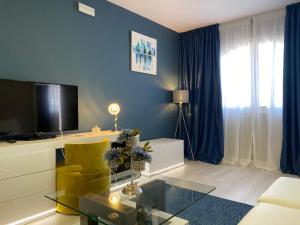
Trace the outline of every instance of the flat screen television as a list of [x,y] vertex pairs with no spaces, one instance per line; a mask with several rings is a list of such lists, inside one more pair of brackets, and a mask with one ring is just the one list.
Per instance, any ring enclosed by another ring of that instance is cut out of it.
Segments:
[[78,129],[78,87],[69,85],[55,84],[34,82],[20,81],[0,79],[0,140],[24,140],[39,139],[49,137],[54,133],[59,132]]

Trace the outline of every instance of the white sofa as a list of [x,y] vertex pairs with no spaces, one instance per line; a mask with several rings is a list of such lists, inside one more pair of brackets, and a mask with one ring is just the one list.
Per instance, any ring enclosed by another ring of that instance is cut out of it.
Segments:
[[300,225],[300,179],[294,178],[282,177],[279,178],[259,197],[257,206],[254,207],[242,220],[238,225]]

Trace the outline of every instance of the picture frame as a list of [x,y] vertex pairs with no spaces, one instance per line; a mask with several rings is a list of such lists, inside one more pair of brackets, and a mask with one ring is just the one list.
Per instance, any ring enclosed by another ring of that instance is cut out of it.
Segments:
[[131,31],[131,70],[135,72],[144,73],[146,74],[157,75],[157,40],[153,38],[147,36],[136,32],[135,31]]

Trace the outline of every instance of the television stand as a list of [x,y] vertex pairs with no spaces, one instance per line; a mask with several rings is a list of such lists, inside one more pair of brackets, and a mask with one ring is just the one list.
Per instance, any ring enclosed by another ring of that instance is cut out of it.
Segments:
[[[55,205],[45,200],[44,194],[55,192],[56,186],[56,149],[64,148],[65,144],[74,144],[95,143],[107,138],[112,142],[116,142],[119,132],[102,131],[98,133],[84,133],[68,134],[51,139],[26,141],[19,140],[13,144],[5,142],[0,142],[0,203],[0,224],[17,224],[17,221],[22,221],[22,224],[29,223],[55,213]],[[1,216],[11,214],[13,208],[13,216]]]
[[34,134],[19,136],[13,136],[9,138],[5,139],[0,139],[0,142],[15,143],[21,141],[27,141],[25,142],[32,141],[45,140],[49,139],[53,139],[57,137],[57,135],[55,134],[41,133],[38,133]]
[[39,140],[52,139],[57,137],[57,135],[53,134],[37,133],[35,134],[33,134],[32,139],[28,139],[31,140]]

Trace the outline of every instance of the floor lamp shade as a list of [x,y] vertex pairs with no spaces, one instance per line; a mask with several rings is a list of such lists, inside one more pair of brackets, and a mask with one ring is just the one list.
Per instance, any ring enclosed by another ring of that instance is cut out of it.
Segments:
[[176,90],[174,91],[173,92],[173,103],[178,103],[176,104],[183,103],[189,103],[189,91],[187,90]]

